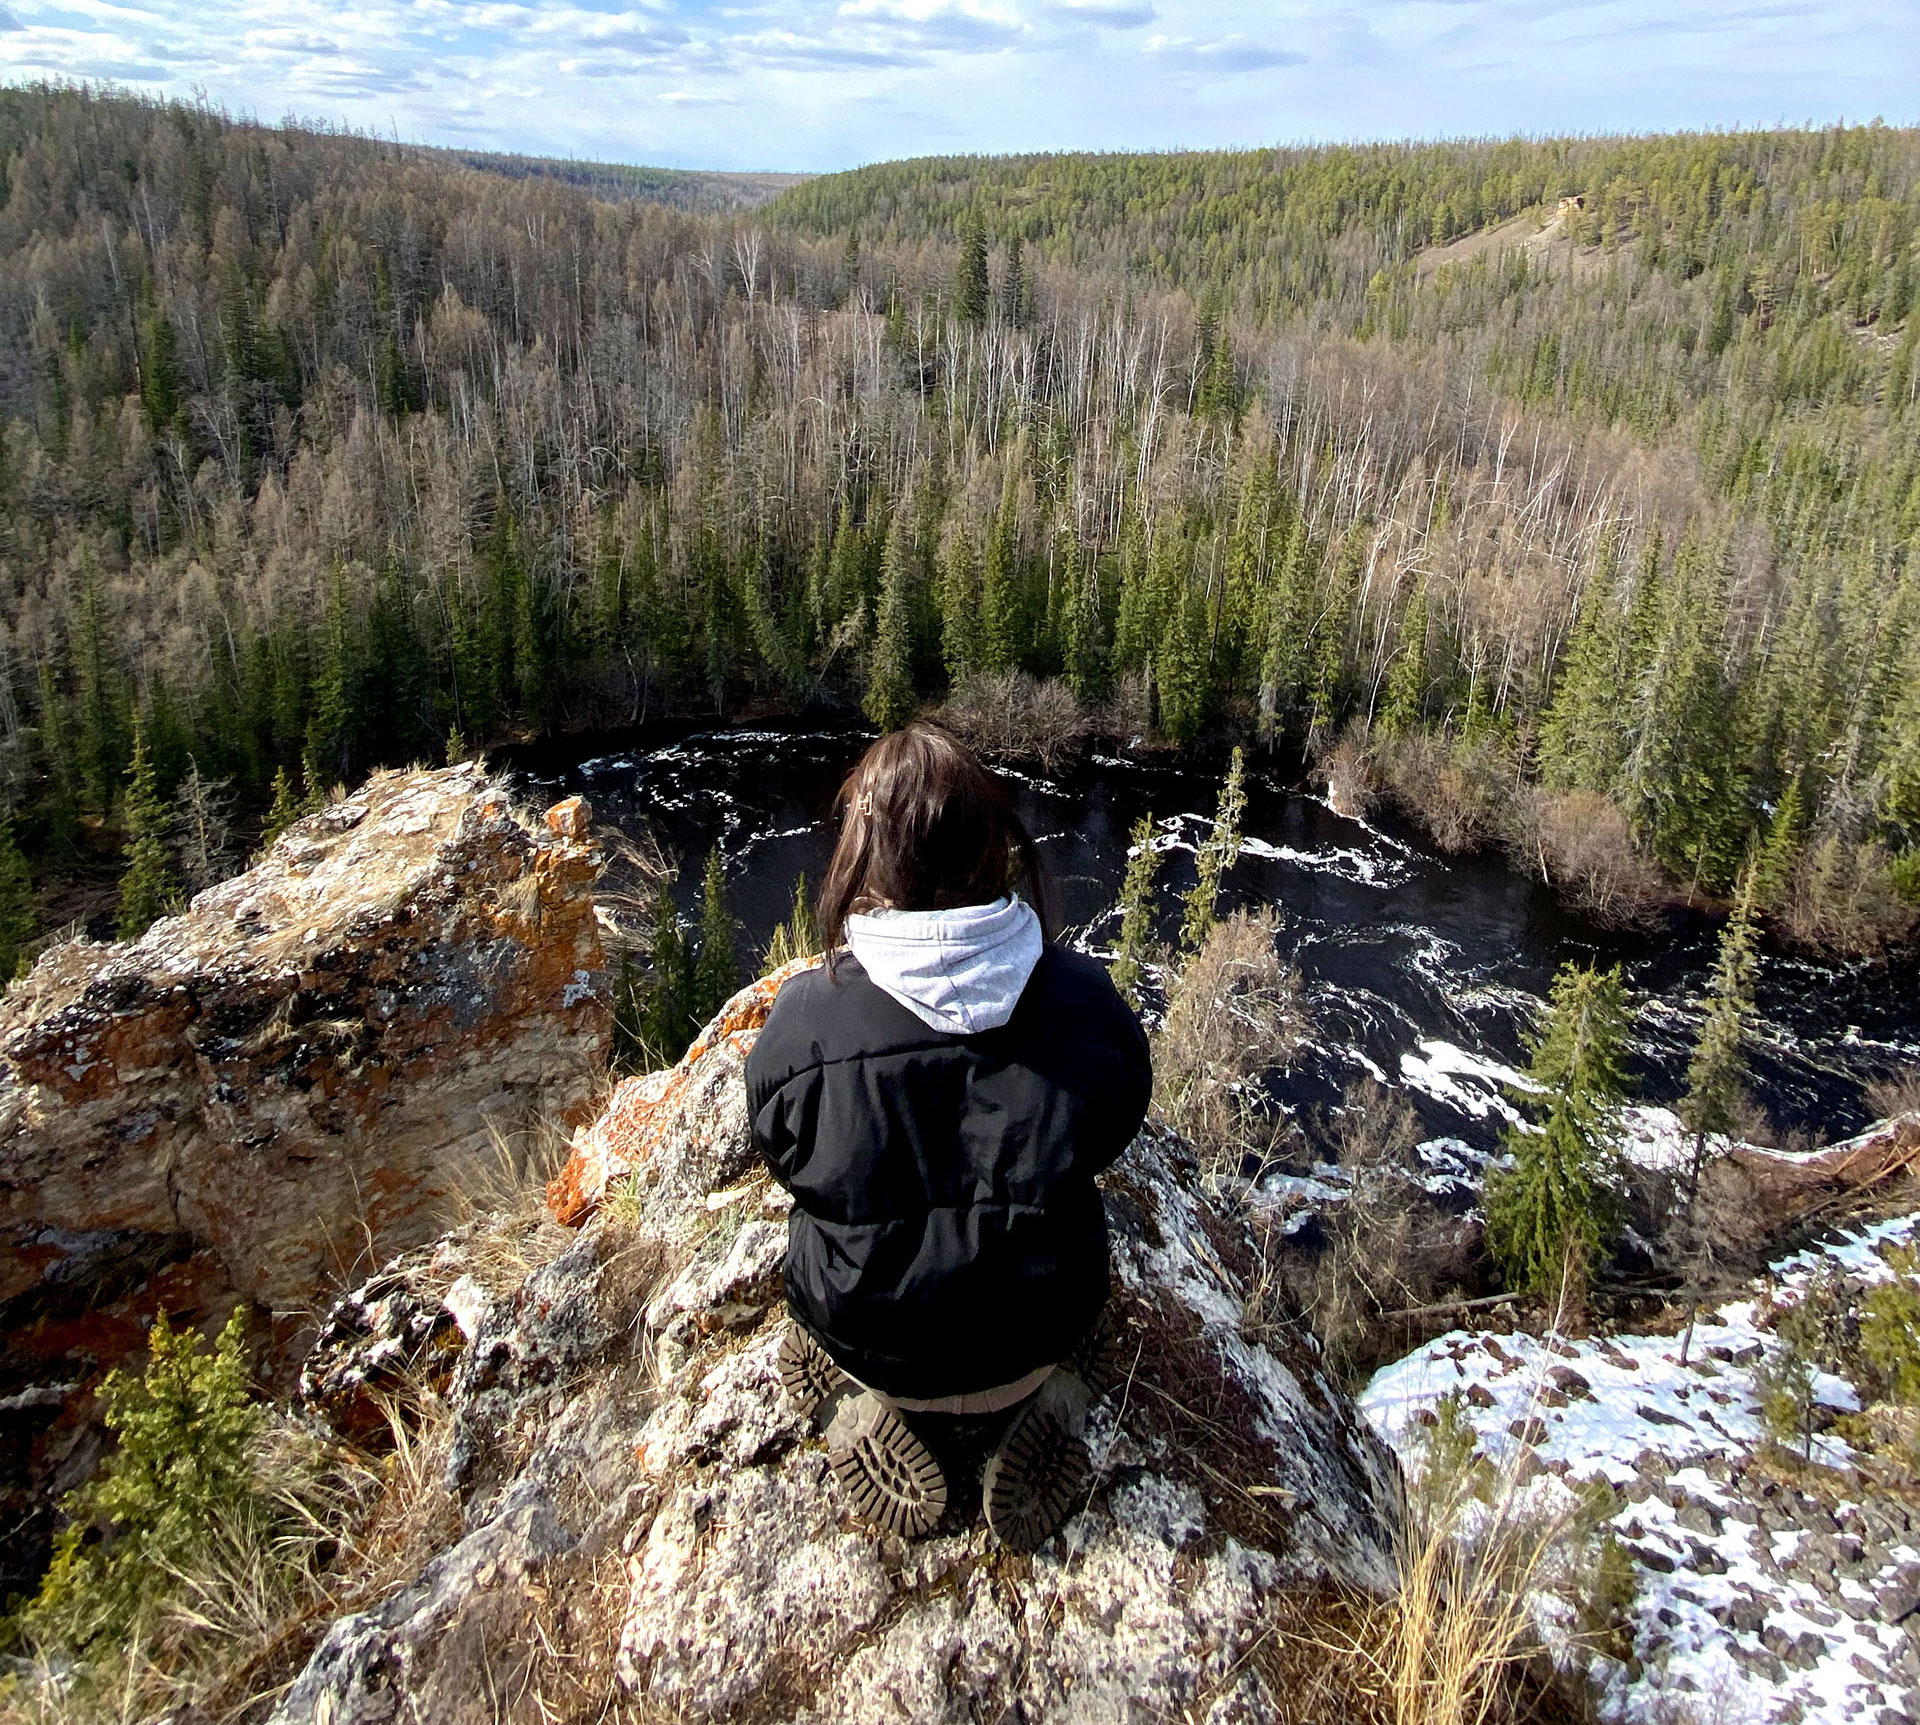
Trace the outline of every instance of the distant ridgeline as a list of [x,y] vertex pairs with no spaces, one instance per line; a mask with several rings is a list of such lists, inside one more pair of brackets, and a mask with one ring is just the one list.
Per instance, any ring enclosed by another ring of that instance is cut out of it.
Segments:
[[438,158],[512,179],[547,177],[605,199],[637,198],[693,211],[710,212],[753,209],[766,203],[807,176],[787,173],[735,173],[679,170],[491,152],[420,149],[422,159]]
[[883,724],[983,673],[1058,677],[1127,733],[1334,750],[1402,795],[1445,845],[1509,841],[1555,873],[1656,862],[1679,886],[1727,891],[1750,855],[1768,914],[1807,940],[1868,951],[1912,927],[1920,886],[1920,418],[1914,330],[1920,134],[1888,128],[1211,154],[910,161],[802,182],[754,213],[668,209],[709,195],[637,170],[457,157],[350,136],[239,124],[203,109],[39,88],[0,92],[0,564],[0,771],[28,854],[55,862],[76,834],[119,821],[137,721],[163,795],[189,764],[261,801],[277,770],[322,786],[383,763],[550,728],[841,701]]

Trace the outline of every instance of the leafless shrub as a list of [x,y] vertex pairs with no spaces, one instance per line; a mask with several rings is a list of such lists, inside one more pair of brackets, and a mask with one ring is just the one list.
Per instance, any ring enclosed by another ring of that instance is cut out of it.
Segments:
[[500,1294],[520,1286],[533,1271],[559,1255],[575,1236],[555,1222],[546,1205],[546,1189],[568,1158],[572,1140],[562,1128],[545,1120],[534,1120],[524,1131],[509,1133],[492,1121],[487,1122],[493,1157],[479,1162],[459,1193],[455,1212],[460,1221],[476,1223],[462,1255],[466,1272],[491,1293]]
[[1517,859],[1534,867],[1576,907],[1606,926],[1628,926],[1646,921],[1663,896],[1665,881],[1659,868],[1637,850],[1626,814],[1610,799],[1596,792],[1578,790],[1565,793],[1538,790],[1515,800],[1514,849]]
[[1144,671],[1136,670],[1121,674],[1103,710],[1100,728],[1125,743],[1144,741],[1152,735],[1152,697],[1150,681]]
[[1204,1171],[1213,1179],[1237,1173],[1246,1156],[1261,1154],[1272,1145],[1273,1123],[1250,1088],[1261,1073],[1287,1065],[1306,1029],[1303,993],[1297,971],[1281,962],[1274,942],[1280,922],[1274,911],[1240,911],[1214,927],[1198,955],[1185,966],[1172,986],[1165,1024],[1154,1039],[1155,1095],[1163,1117],[1194,1144]]
[[1509,781],[1501,755],[1491,742],[1467,746],[1430,733],[1415,733],[1394,740],[1375,751],[1374,763],[1397,807],[1413,820],[1444,855],[1460,855],[1492,843],[1500,831],[1499,809]]
[[1337,1162],[1349,1180],[1348,1196],[1321,1213],[1326,1248],[1296,1279],[1301,1304],[1335,1371],[1350,1377],[1370,1368],[1389,1352],[1404,1312],[1430,1304],[1463,1269],[1459,1229],[1427,1203],[1414,1175],[1414,1151],[1420,1139],[1419,1119],[1405,1096],[1368,1078],[1349,1087],[1342,1107],[1331,1121]]
[[981,753],[1000,760],[1031,761],[1050,774],[1071,764],[1084,744],[1090,729],[1088,717],[1070,688],[1058,679],[1038,680],[1019,670],[1000,673],[980,673],[968,678],[939,711],[940,719]]
[[1336,812],[1354,819],[1364,818],[1376,795],[1378,784],[1364,730],[1351,724],[1324,753],[1316,767],[1316,774],[1324,781],[1329,801]]
[[1831,834],[1810,846],[1798,862],[1781,921],[1794,941],[1856,957],[1874,957],[1910,939],[1920,921],[1920,909],[1904,899],[1894,885],[1888,851],[1877,843],[1855,844]]

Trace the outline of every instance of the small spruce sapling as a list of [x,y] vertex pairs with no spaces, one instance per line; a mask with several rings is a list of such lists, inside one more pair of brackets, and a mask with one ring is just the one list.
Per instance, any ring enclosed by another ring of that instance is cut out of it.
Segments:
[[1781,1316],[1776,1327],[1776,1346],[1754,1371],[1754,1386],[1764,1426],[1778,1442],[1800,1444],[1803,1461],[1811,1462],[1811,1446],[1814,1433],[1815,1381],[1822,1329],[1811,1300],[1803,1300]]
[[277,769],[272,784],[271,803],[262,825],[259,849],[259,854],[264,855],[272,846],[279,836],[301,817],[301,809],[294,795],[292,783],[286,770],[284,766]]
[[[178,1589],[180,1576],[221,1530],[267,1512],[251,1460],[251,1443],[265,1415],[250,1396],[245,1311],[237,1306],[210,1352],[203,1352],[193,1330],[171,1331],[163,1316],[150,1331],[148,1363],[139,1377],[115,1370],[101,1387],[106,1423],[119,1440],[97,1477],[62,1501],[67,1524],[56,1540],[52,1563],[23,1616],[30,1640],[81,1655],[114,1652],[143,1619],[165,1605]],[[104,1523],[112,1537],[89,1542],[89,1532]]]
[[821,950],[819,931],[809,895],[806,877],[803,872],[796,877],[790,918],[775,929],[762,960],[762,974],[769,974],[796,960],[816,956]]
[[739,987],[739,968],[734,945],[734,923],[727,903],[723,863],[717,846],[710,851],[703,878],[700,948],[694,968],[694,1029],[696,1034],[719,1010]]
[[36,925],[34,902],[28,866],[15,840],[11,820],[0,816],[0,989],[24,972],[27,962],[25,949],[32,940]]
[[1607,1254],[1620,1224],[1622,1176],[1618,1156],[1618,1111],[1629,1087],[1623,1064],[1630,1019],[1619,969],[1605,971],[1568,964],[1554,980],[1548,1020],[1534,1046],[1528,1074],[1534,1088],[1522,1099],[1547,1111],[1540,1128],[1509,1127],[1503,1142],[1515,1165],[1490,1177],[1487,1189],[1488,1242],[1510,1287],[1547,1295],[1567,1285],[1572,1298],[1583,1294],[1587,1272]]
[[1242,843],[1241,823],[1245,808],[1243,749],[1236,746],[1223,784],[1213,825],[1196,858],[1196,880],[1186,897],[1181,939],[1182,948],[1190,955],[1198,954],[1217,920],[1217,901],[1221,879],[1239,857]]
[[1742,1043],[1753,1008],[1753,987],[1757,967],[1754,874],[1751,868],[1743,875],[1732,914],[1722,931],[1708,988],[1707,1006],[1688,1069],[1687,1090],[1679,1105],[1679,1117],[1693,1139],[1688,1175],[1687,1202],[1690,1210],[1696,1196],[1711,1137],[1728,1137],[1736,1127],[1746,1067]]
[[1119,903],[1121,916],[1118,946],[1110,974],[1115,987],[1136,1009],[1140,1004],[1139,986],[1153,934],[1154,882],[1160,856],[1153,845],[1154,826],[1151,813],[1142,816],[1132,829],[1128,860]]
[[653,974],[637,1018],[638,1055],[650,1069],[674,1064],[690,1043],[694,1025],[693,1008],[694,985],[692,948],[680,924],[669,879],[663,878],[654,885],[650,910],[653,929],[651,956]]
[[1912,1247],[1892,1246],[1883,1254],[1893,1277],[1870,1288],[1863,1298],[1859,1326],[1860,1355],[1871,1369],[1885,1400],[1909,1407],[1920,1406],[1920,1251]]
[[136,719],[125,804],[126,866],[120,887],[117,929],[121,940],[135,940],[166,912],[177,895],[166,838],[168,825],[167,814],[158,794],[153,764],[147,748],[143,725]]

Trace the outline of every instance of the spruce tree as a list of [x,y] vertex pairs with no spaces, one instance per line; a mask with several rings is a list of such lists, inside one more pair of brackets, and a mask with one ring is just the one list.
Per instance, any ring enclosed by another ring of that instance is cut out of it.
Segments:
[[696,1031],[712,1018],[739,987],[739,968],[734,945],[734,925],[726,899],[724,871],[718,846],[709,851],[703,881],[699,953],[694,967],[693,1014]]
[[1391,739],[1414,729],[1421,719],[1427,683],[1427,647],[1428,609],[1425,583],[1418,583],[1401,619],[1397,654],[1390,669],[1374,727],[1385,738]]
[[11,819],[0,817],[0,989],[26,969],[25,949],[35,934],[36,920],[30,876],[26,862],[16,843]]
[[672,1065],[685,1051],[695,1030],[693,952],[681,927],[669,880],[662,878],[652,890],[650,912],[653,928],[651,948],[652,977],[638,1015],[637,1036],[641,1057],[650,1069]]
[[644,981],[633,952],[629,949],[621,952],[613,988],[612,1068],[617,1074],[628,1075],[646,1070],[647,1063],[642,1034],[647,999]]
[[1757,964],[1753,870],[1744,874],[1731,916],[1721,932],[1707,996],[1707,1006],[1688,1069],[1687,1089],[1677,1111],[1683,1124],[1693,1137],[1687,1193],[1689,1208],[1698,1189],[1710,1136],[1727,1136],[1735,1129],[1745,1073],[1743,1038],[1754,1008],[1753,991]]
[[990,302],[987,255],[987,237],[983,218],[978,210],[972,210],[963,220],[961,231],[961,250],[956,272],[953,303],[955,318],[964,323],[979,324],[986,320]]
[[1798,863],[1805,822],[1803,776],[1796,774],[1790,781],[1774,809],[1748,873],[1746,887],[1757,909],[1775,913],[1786,906]]
[[973,549],[963,523],[956,523],[941,554],[940,605],[943,658],[950,686],[958,688],[978,665],[980,650],[978,576]]
[[1155,664],[1160,696],[1160,726],[1167,740],[1179,745],[1190,744],[1199,734],[1204,716],[1207,687],[1207,636],[1203,596],[1196,589],[1178,594],[1170,605]]
[[1116,988],[1136,1007],[1140,1004],[1139,985],[1153,933],[1154,880],[1160,859],[1153,843],[1155,829],[1150,811],[1135,823],[1131,833],[1129,855],[1119,902],[1121,916],[1118,945],[1110,974]]
[[327,807],[329,776],[317,725],[309,723],[306,743],[301,755],[301,796],[299,812],[302,816],[317,812]]
[[762,974],[769,974],[798,959],[816,956],[820,952],[821,941],[805,874],[796,876],[790,917],[775,929],[762,960]]
[[1029,308],[1029,286],[1023,259],[1022,238],[1016,233],[1009,239],[1000,295],[1000,316],[1006,324],[1017,327],[1026,321]]
[[980,644],[979,655],[980,668],[997,673],[1014,669],[1018,661],[1016,572],[1018,508],[1017,469],[1009,461],[1000,504],[988,539],[981,583],[977,624]]
[[1241,823],[1245,808],[1243,750],[1236,746],[1222,787],[1212,828],[1196,857],[1196,881],[1186,896],[1181,938],[1182,949],[1197,956],[1215,924],[1218,893],[1221,879],[1239,857],[1242,842]]
[[180,409],[179,373],[174,329],[165,309],[156,300],[148,305],[140,321],[140,398],[150,427],[156,434],[171,426]]
[[1621,1177],[1618,1162],[1618,1110],[1628,1088],[1624,1062],[1630,1021],[1619,967],[1605,972],[1568,963],[1554,980],[1548,1019],[1534,1046],[1528,1076],[1535,1088],[1523,1099],[1547,1112],[1542,1128],[1509,1127],[1502,1145],[1514,1158],[1513,1168],[1490,1174],[1486,1194],[1488,1242],[1509,1287],[1550,1296],[1565,1285],[1577,1299],[1617,1233],[1621,1212]]
[[176,894],[167,842],[167,815],[157,790],[143,724],[136,718],[125,802],[126,869],[121,880],[117,929],[121,940],[135,940],[166,912]]
[[896,729],[910,717],[914,707],[908,587],[911,577],[912,548],[906,508],[896,510],[886,543],[880,599],[870,657],[864,709],[869,719],[884,732]]
[[262,825],[260,844],[261,855],[270,849],[277,838],[301,817],[302,810],[294,795],[292,783],[283,765],[275,770],[270,806]]

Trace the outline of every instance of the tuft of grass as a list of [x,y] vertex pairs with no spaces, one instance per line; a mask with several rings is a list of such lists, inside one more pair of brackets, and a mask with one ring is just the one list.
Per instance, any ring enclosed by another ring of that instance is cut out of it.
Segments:
[[1864,1087],[1866,1100],[1876,1115],[1883,1119],[1893,1119],[1904,1115],[1920,1113],[1920,1066],[1909,1066],[1870,1080]]

